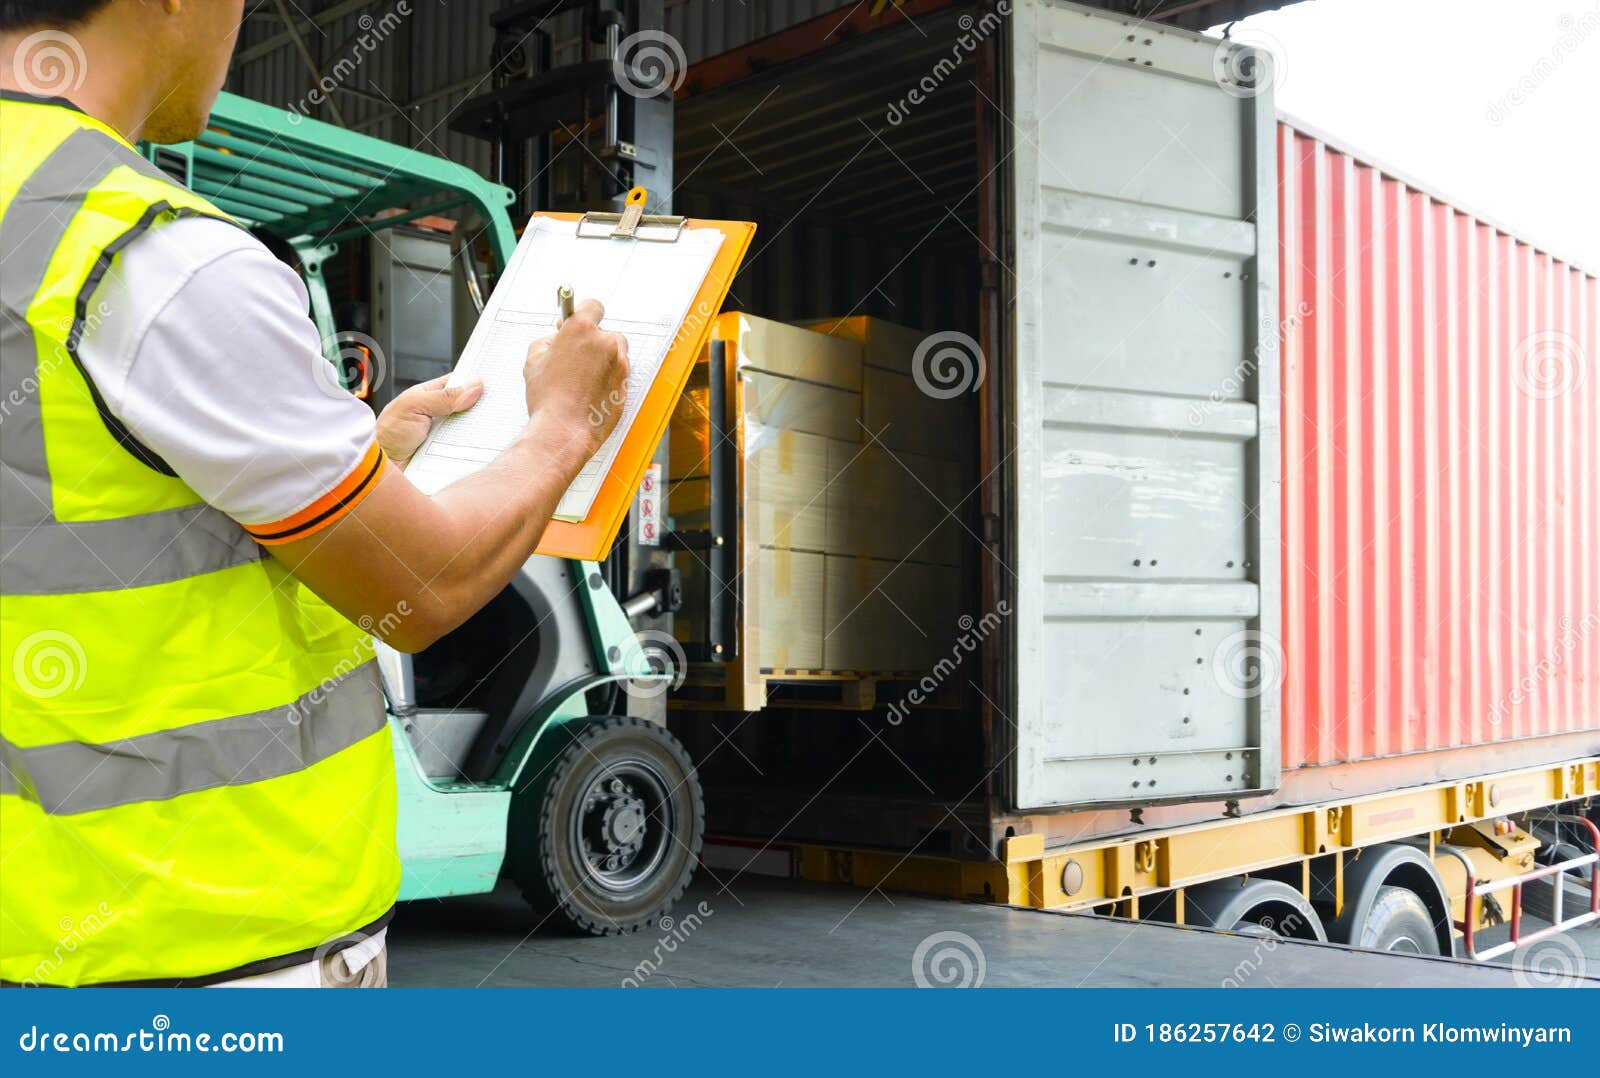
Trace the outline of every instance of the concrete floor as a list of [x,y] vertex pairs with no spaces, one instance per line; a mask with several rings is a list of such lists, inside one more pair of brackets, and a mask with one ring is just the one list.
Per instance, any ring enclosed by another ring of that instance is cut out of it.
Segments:
[[[503,887],[493,895],[402,905],[390,930],[390,981],[397,986],[912,986],[917,965],[930,983],[978,979],[988,986],[1280,987],[1295,986],[1414,987],[1512,986],[1529,983],[1530,972],[1454,961],[1361,953],[1333,946],[1254,938],[1078,915],[1060,915],[747,876],[725,886],[703,872],[677,907],[672,926],[626,938],[592,939],[560,935],[542,928],[513,890]],[[1545,965],[1565,980],[1581,980],[1600,988],[1600,929],[1590,927]]]

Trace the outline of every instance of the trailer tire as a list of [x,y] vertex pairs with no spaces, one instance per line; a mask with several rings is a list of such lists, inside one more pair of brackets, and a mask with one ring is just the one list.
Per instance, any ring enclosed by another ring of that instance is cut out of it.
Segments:
[[685,891],[699,860],[704,825],[704,797],[693,763],[681,743],[661,725],[630,716],[595,716],[570,723],[548,735],[560,739],[532,778],[514,792],[508,820],[507,871],[533,909],[559,927],[581,934],[604,936],[631,934],[658,922]]
[[1344,903],[1341,915],[1331,916],[1337,890],[1335,877],[1326,861],[1314,869],[1313,892],[1328,913],[1327,932],[1331,942],[1356,947],[1366,946],[1361,940],[1375,919],[1374,910],[1381,896],[1391,890],[1401,890],[1415,897],[1427,915],[1434,946],[1419,953],[1448,956],[1454,955],[1455,944],[1446,889],[1438,870],[1425,850],[1399,842],[1366,847],[1347,859],[1344,872]]
[[1439,956],[1441,952],[1432,916],[1427,906],[1417,894],[1404,887],[1386,885],[1380,887],[1352,945],[1365,949],[1386,952]]
[[1280,881],[1258,878],[1236,877],[1187,888],[1185,906],[1187,924],[1245,934],[1324,942],[1327,936],[1320,916],[1298,890]]

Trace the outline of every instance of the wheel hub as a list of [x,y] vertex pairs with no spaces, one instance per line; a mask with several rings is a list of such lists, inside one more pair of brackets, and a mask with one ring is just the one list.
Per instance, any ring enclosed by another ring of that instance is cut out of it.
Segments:
[[646,826],[645,807],[643,801],[634,797],[626,797],[613,802],[605,811],[602,824],[604,842],[610,851],[619,852],[637,848]]
[[666,841],[663,830],[664,821],[654,819],[667,802],[666,788],[651,770],[625,764],[611,766],[590,780],[578,818],[575,836],[582,861],[596,881],[610,890],[627,890],[638,884],[659,862]]

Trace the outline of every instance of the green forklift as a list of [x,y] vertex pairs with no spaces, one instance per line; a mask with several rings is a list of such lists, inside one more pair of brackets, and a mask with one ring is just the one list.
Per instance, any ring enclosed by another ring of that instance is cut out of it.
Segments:
[[[691,758],[664,726],[664,692],[682,672],[682,654],[666,632],[635,630],[634,622],[669,615],[681,599],[673,574],[650,573],[647,586],[625,597],[616,589],[627,576],[606,565],[534,556],[507,587],[470,621],[422,653],[407,655],[377,644],[398,773],[402,901],[485,893],[508,876],[545,923],[592,935],[630,934],[652,924],[682,895],[699,861],[704,817],[702,792]],[[514,192],[452,162],[224,92],[212,112],[207,132],[190,144],[144,147],[150,160],[253,230],[301,271],[329,363],[347,388],[364,389],[370,372],[370,340],[358,328],[337,325],[324,271],[346,246],[422,220],[453,214],[482,226],[476,244],[462,244],[456,266],[480,311],[483,288],[473,247],[486,248],[493,273],[504,269],[517,242],[509,211]],[[657,702],[656,715],[629,713],[630,701]]]

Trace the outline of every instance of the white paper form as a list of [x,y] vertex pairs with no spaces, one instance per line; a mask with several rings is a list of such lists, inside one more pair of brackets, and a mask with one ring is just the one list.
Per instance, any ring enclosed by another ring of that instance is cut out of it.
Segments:
[[476,376],[484,380],[484,395],[469,411],[440,421],[407,466],[406,475],[417,487],[430,494],[488,464],[522,432],[528,420],[523,366],[529,344],[555,332],[558,315],[557,288],[571,286],[576,300],[599,299],[606,311],[600,327],[628,338],[629,372],[621,416],[616,428],[561,498],[555,518],[572,522],[585,519],[626,435],[720,249],[724,236],[716,229],[685,229],[674,243],[576,237],[575,222],[533,217],[475,328],[450,380],[452,385]]

